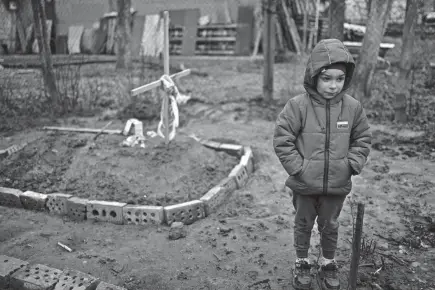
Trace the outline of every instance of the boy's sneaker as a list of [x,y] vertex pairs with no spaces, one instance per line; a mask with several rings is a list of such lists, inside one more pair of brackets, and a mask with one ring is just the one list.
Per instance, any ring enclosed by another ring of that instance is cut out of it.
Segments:
[[296,261],[294,270],[293,275],[293,286],[295,290],[300,290],[311,289],[312,279],[310,271],[311,267],[310,263],[305,260]]
[[338,275],[338,267],[335,261],[334,261],[325,265],[321,265],[318,275],[319,278],[321,282],[322,290],[339,290],[340,288],[340,283]]

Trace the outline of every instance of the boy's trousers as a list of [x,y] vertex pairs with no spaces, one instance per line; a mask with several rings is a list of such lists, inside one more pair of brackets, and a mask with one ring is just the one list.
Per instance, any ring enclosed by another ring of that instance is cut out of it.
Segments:
[[316,217],[317,219],[318,229],[320,233],[320,243],[322,250],[323,257],[329,259],[334,259],[337,246],[338,231],[339,225],[337,220],[340,214],[346,196],[303,195],[293,192],[293,204],[296,211],[294,226],[294,246],[296,250],[297,258],[308,258],[308,252],[310,245],[311,232],[313,228]]

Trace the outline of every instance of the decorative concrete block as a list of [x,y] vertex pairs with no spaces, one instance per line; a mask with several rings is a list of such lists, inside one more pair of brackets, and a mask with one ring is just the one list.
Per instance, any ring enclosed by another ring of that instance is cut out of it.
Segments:
[[23,208],[20,198],[21,193],[22,195],[22,191],[16,189],[10,188],[0,187],[0,206],[12,207],[19,208]]
[[28,290],[51,290],[59,280],[59,278],[62,274],[62,271],[54,268],[48,267],[44,265],[38,264],[34,264],[21,269],[14,273],[11,277],[10,283],[13,289]]
[[250,146],[245,146],[244,149],[244,153],[242,157],[241,156],[240,164],[241,164],[246,167],[248,175],[252,173],[254,170],[254,159],[253,152]]
[[117,286],[104,282],[100,282],[96,289],[94,290],[128,290],[125,288]]
[[67,215],[70,219],[81,221],[79,220],[84,220],[86,219],[87,211],[87,205],[88,201],[89,200],[80,198],[74,197],[72,197],[66,200],[67,211]]
[[31,191],[25,191],[20,195],[20,199],[23,206],[26,209],[41,211],[47,210],[46,209],[46,205],[48,198],[47,194],[43,194]]
[[222,181],[207,192],[200,200],[204,203],[204,207],[206,215],[207,216],[213,212],[223,203],[227,200],[229,196],[237,187],[236,183],[235,178],[227,177]]
[[170,225],[174,222],[179,221],[177,222],[182,222],[185,224],[190,224],[200,219],[205,218],[204,203],[199,200],[196,200],[178,204],[164,207],[165,215],[167,224]]
[[232,144],[227,144],[223,143],[219,145],[218,150],[223,151],[231,155],[239,157],[242,156],[243,152],[243,147],[242,145]]
[[235,166],[231,172],[230,171],[229,177],[235,177],[237,185],[237,186],[239,189],[243,187],[246,183],[248,179],[248,175],[246,167],[239,163],[239,164]]
[[127,205],[123,207],[124,224],[148,225],[151,224],[162,224],[164,221],[164,208],[161,206],[157,206],[135,205]]
[[86,214],[88,220],[92,220],[106,222],[110,222],[116,224],[123,224],[123,207],[128,204],[117,202],[103,201],[91,200],[93,201],[88,201],[87,206],[87,210]]
[[53,194],[48,194],[48,197],[46,205],[50,213],[60,215],[66,215],[67,213],[67,207],[66,203],[67,199],[71,198],[73,196],[69,194],[57,193],[51,193]]
[[10,276],[15,272],[27,266],[28,262],[24,261],[11,257],[3,255],[0,255],[0,286],[9,287],[10,281]]
[[75,270],[67,269],[63,271],[63,272],[53,290],[94,290],[97,286],[100,280],[96,278],[85,273],[80,272]]

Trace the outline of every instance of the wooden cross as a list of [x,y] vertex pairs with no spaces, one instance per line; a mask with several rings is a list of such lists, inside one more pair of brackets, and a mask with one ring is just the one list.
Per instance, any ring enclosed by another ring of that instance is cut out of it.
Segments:
[[[164,68],[164,74],[169,76],[169,12],[164,10],[164,48],[163,52]],[[165,93],[163,103],[164,121],[165,133],[164,131],[165,139],[165,143],[168,147],[169,141],[169,105],[168,107],[169,101],[169,95]],[[163,81],[158,80],[131,90],[132,96],[134,96],[161,86]],[[190,69],[187,69],[170,76],[171,80],[175,80],[188,75],[191,73]]]

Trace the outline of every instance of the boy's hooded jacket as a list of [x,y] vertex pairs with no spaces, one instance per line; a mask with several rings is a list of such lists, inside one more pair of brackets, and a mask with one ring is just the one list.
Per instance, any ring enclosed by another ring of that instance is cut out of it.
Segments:
[[[277,118],[273,141],[274,149],[281,163],[289,175],[285,184],[298,194],[311,195],[321,194],[332,195],[347,195],[352,189],[351,176],[360,173],[366,161],[370,150],[371,136],[367,118],[360,102],[344,93],[349,87],[355,66],[354,60],[341,41],[334,39],[327,39],[319,42],[313,50],[307,64],[304,81],[306,92],[289,100]],[[316,90],[316,79],[321,70],[329,65],[338,62],[346,63],[346,77],[343,89],[340,94],[329,100],[323,98]]]

